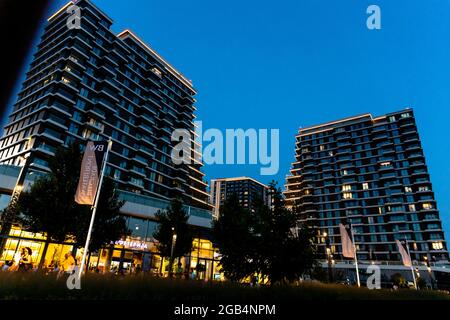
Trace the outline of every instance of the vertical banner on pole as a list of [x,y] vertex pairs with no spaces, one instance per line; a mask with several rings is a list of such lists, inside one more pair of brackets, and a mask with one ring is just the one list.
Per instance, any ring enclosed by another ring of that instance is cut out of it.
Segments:
[[353,227],[351,227],[351,240],[346,229],[344,225],[343,224],[339,224],[341,240],[342,250],[342,255],[347,258],[353,258],[355,262],[355,263],[357,282],[358,287],[360,287],[359,269],[358,265],[357,254],[356,245],[354,240],[354,236]]
[[401,255],[403,265],[407,267],[410,267],[414,284],[416,290],[418,289],[417,284],[416,278],[409,249],[408,243],[406,238],[405,237],[405,241],[406,251],[402,244],[399,240],[395,240],[398,247],[400,255]]
[[93,205],[94,203],[98,188],[99,188],[100,172],[108,145],[108,141],[88,141],[83,158],[80,172],[80,176],[77,190],[75,196],[75,200],[78,204],[87,205]]
[[[101,189],[109,152],[111,149],[112,141],[110,138],[107,142],[103,141],[89,141],[83,158],[79,184],[76,194],[75,199],[77,203],[92,205],[92,213],[82,258],[79,270],[78,277],[80,279],[83,272],[91,236]],[[98,174],[100,170],[100,175]]]

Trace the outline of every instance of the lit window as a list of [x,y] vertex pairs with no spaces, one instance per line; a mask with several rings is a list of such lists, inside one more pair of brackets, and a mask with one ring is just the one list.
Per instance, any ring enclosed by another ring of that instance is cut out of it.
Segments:
[[395,116],[391,116],[390,118],[389,116],[389,121],[391,122],[395,122],[396,120]]
[[412,212],[416,211],[416,209],[415,204],[410,204],[409,207],[409,211]]
[[346,170],[342,170],[342,175],[345,175],[343,176],[348,175],[348,171]]
[[382,214],[383,212],[383,208],[382,207],[378,207],[379,214]]
[[419,191],[429,191],[429,187],[427,186],[421,186],[420,188],[419,186]]
[[151,70],[159,77],[162,77],[162,72],[158,69],[155,67]]
[[412,188],[410,187],[405,187],[405,192],[409,193],[412,192]]
[[443,245],[442,242],[433,242],[432,245],[433,250],[441,250],[443,249]]
[[351,199],[353,198],[352,193],[346,192],[344,193],[343,194],[343,199]]
[[369,184],[367,183],[363,183],[362,186],[363,190],[368,190],[369,188]]
[[429,203],[423,203],[422,207],[423,207],[424,210],[429,210],[433,209],[433,205]]
[[320,151],[324,151],[325,150],[325,146],[324,145],[320,145]]
[[391,163],[389,162],[384,162],[380,163],[380,166],[383,167],[387,167],[391,165]]
[[409,118],[410,117],[410,113],[402,113],[401,116],[401,118]]
[[62,77],[62,81],[67,84],[70,84],[71,81],[68,79],[64,77]]
[[351,191],[352,189],[351,185],[343,185],[342,187],[342,191]]

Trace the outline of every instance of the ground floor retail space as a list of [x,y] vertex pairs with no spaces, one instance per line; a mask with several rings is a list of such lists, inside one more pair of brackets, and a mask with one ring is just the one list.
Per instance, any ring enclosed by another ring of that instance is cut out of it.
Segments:
[[[169,273],[169,259],[160,255],[154,242],[150,241],[143,241],[130,237],[112,243],[97,251],[91,253],[88,257],[87,264],[90,272],[105,273],[112,273],[120,275],[136,275],[142,273],[160,277],[167,277]],[[224,280],[219,264],[220,255],[210,240],[196,237],[193,241],[191,252],[183,257],[175,259],[172,271],[175,276],[179,277],[203,280]],[[44,253],[45,239],[44,235],[23,231],[18,228],[13,228],[6,242],[5,248],[0,259],[0,269],[5,264],[11,261],[19,261],[22,248],[31,248],[31,256],[34,268],[36,269]],[[67,253],[73,253],[76,261],[79,265],[83,253],[83,249],[74,250],[73,244],[69,243],[50,243],[44,257],[44,267],[50,271],[57,269],[64,259]]]

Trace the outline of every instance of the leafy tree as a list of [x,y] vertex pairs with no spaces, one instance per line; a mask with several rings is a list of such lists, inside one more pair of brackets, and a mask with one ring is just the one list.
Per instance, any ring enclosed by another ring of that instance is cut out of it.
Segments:
[[391,276],[391,282],[395,285],[400,288],[407,288],[408,286],[408,284],[405,278],[400,273],[396,273]]
[[421,290],[423,290],[427,288],[427,284],[428,284],[426,280],[422,277],[418,277],[416,281],[417,285],[417,287]]
[[271,208],[264,205],[257,206],[256,215],[255,233],[258,237],[256,248],[257,256],[258,271],[267,276],[271,284],[290,282],[297,280],[304,274],[312,269],[315,263],[314,255],[315,251],[312,242],[313,235],[311,229],[298,224],[298,219],[297,215],[286,207],[284,201],[281,191],[274,181],[269,185],[272,202]]
[[[161,255],[169,258],[169,276],[172,277],[173,273],[173,263],[175,259],[183,256],[189,253],[192,247],[193,235],[191,228],[187,223],[189,216],[183,206],[183,202],[177,198],[172,200],[168,208],[164,211],[159,210],[156,214],[159,223],[157,228],[153,235],[158,242],[157,247]],[[176,234],[176,238],[175,243],[173,243],[174,234]],[[172,252],[172,245],[173,247],[173,255]]]
[[239,203],[238,197],[234,194],[226,199],[225,203],[220,206],[219,216],[218,220],[214,221],[212,234],[216,245],[220,250],[221,256],[220,264],[224,271],[225,276],[232,281],[239,281],[254,274],[256,269],[255,252],[255,248],[256,240],[251,228],[254,224],[253,218],[249,210],[242,207]]
[[285,207],[281,191],[273,182],[270,186],[272,203],[270,207],[261,202],[257,202],[255,212],[251,212],[241,207],[236,196],[231,197],[221,206],[219,219],[214,223],[213,236],[222,256],[221,264],[227,277],[232,280],[242,280],[256,273],[268,278],[271,284],[288,282],[296,280],[303,274],[310,270],[314,264],[314,250],[312,244],[312,234],[310,229],[297,224],[297,216]]
[[49,160],[50,173],[37,179],[33,184],[30,189],[22,192],[18,200],[17,206],[21,214],[21,223],[24,228],[32,232],[37,232],[45,234],[47,239],[44,244],[44,248],[39,265],[39,269],[43,266],[46,253],[50,242],[62,242],[66,240],[68,235],[73,234],[73,227],[77,221],[77,219],[86,209],[77,205],[74,201],[73,197],[77,186],[80,169],[81,158],[80,145],[76,143],[67,148],[60,147],[56,152],[54,157]]
[[[49,160],[50,173],[37,179],[29,189],[21,193],[17,205],[21,215],[21,223],[24,228],[32,232],[37,232],[45,234],[47,238],[39,265],[42,269],[49,242],[62,242],[69,239],[73,240],[78,245],[83,245],[91,215],[90,206],[80,205],[75,202],[74,196],[78,185],[82,156],[79,143],[75,143],[67,147],[61,147],[57,149],[54,157]],[[99,200],[99,202],[95,224],[102,227],[95,228],[92,235],[91,248],[98,248],[103,244],[125,233],[125,221],[119,212],[123,202],[118,201],[113,181],[105,178]]]
[[[104,178],[97,209],[90,241],[89,248],[90,252],[98,250],[105,244],[107,244],[117,240],[129,233],[124,216],[120,214],[120,210],[125,202],[119,199],[115,183],[112,178],[108,177]],[[78,247],[84,247],[91,217],[91,209],[82,213],[83,216],[77,224],[74,232]]]

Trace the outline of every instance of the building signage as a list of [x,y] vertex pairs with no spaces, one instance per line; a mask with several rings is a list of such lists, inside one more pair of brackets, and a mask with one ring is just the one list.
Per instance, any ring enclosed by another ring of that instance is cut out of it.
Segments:
[[115,245],[123,246],[127,248],[141,249],[142,250],[148,249],[148,245],[146,242],[136,241],[117,240],[117,241],[114,242]]

